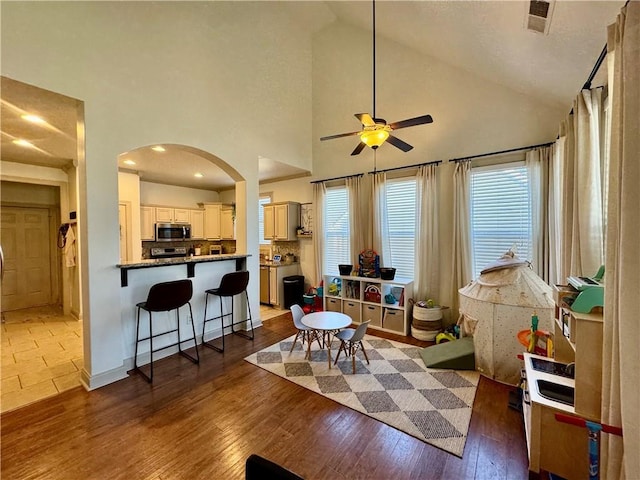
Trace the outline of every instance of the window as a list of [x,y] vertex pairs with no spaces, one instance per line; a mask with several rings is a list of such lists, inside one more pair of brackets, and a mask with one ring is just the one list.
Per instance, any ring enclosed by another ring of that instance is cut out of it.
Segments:
[[519,162],[486,167],[473,168],[471,174],[471,224],[473,267],[473,277],[477,278],[482,270],[489,264],[494,262],[515,245],[515,252],[521,260],[531,260],[532,251],[531,212],[529,200],[529,181],[526,167],[523,162]]
[[349,213],[349,198],[346,186],[328,187],[326,190],[324,206],[324,264],[323,269],[326,274],[338,274],[338,264],[351,264]]
[[387,218],[389,239],[390,258],[384,260],[385,266],[390,266],[396,268],[396,277],[414,279],[415,242],[416,226],[416,178],[400,178],[386,181]]
[[264,239],[264,210],[263,208],[265,204],[271,203],[271,195],[259,196],[259,210],[258,214],[259,220],[259,244],[264,245],[270,245],[272,241]]

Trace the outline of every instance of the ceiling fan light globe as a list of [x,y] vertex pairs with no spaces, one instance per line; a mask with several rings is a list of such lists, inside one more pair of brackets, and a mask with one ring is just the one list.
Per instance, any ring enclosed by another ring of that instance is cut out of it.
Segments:
[[361,141],[368,146],[374,149],[378,148],[381,145],[386,141],[389,136],[388,132],[384,130],[376,130],[372,131],[366,131],[361,134]]

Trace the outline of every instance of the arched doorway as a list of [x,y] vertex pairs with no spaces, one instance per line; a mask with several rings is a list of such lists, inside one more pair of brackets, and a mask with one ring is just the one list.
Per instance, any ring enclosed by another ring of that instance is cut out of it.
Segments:
[[[156,144],[136,148],[118,156],[119,182],[119,196],[121,243],[121,259],[134,260],[153,257],[163,247],[180,249],[178,253],[197,249],[202,254],[213,252],[234,253],[236,237],[234,226],[238,205],[244,202],[236,200],[236,183],[244,180],[236,170],[217,156],[193,147],[174,144]],[[189,238],[169,244],[156,238],[155,224],[189,224]],[[215,232],[209,228],[212,221],[209,217],[216,204],[215,215],[221,216],[221,231]]]
[[[3,323],[3,358],[2,371],[3,387],[2,410],[6,411],[80,385],[79,375],[83,362],[81,281],[79,245],[81,241],[76,219],[81,208],[77,200],[78,183],[77,166],[84,149],[81,139],[83,103],[78,100],[2,76],[1,83],[3,136],[2,141],[2,242],[6,261],[12,268],[3,279],[2,291]],[[62,225],[68,235],[60,235]],[[34,221],[39,227],[33,230]]]

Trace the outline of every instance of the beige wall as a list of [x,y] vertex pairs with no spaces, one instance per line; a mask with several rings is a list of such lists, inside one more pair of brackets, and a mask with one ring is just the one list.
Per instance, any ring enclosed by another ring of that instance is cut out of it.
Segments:
[[[121,320],[109,314],[120,301],[117,224],[118,184],[116,159],[121,153],[143,145],[162,143],[186,145],[211,153],[226,162],[246,182],[239,186],[237,229],[237,248],[252,255],[247,264],[254,280],[248,285],[253,310],[258,311],[258,241],[257,237],[258,157],[263,156],[310,170],[311,164],[311,34],[320,22],[329,17],[323,4],[312,4],[307,25],[292,21],[292,12],[304,7],[294,2],[278,4],[277,8],[266,2],[156,2],[152,3],[106,2],[78,2],[62,3],[2,2],[2,75],[84,101],[86,136],[86,159],[80,159],[78,168],[83,246],[83,303],[85,307],[85,363],[83,375],[91,388],[124,377]],[[267,121],[270,128],[246,128]]]
[[14,203],[38,205],[53,206],[58,206],[60,203],[60,198],[59,189],[52,186],[28,184],[13,182],[7,182],[3,181],[1,187],[1,199],[3,203]]
[[[414,149],[406,154],[388,144],[378,149],[376,161],[377,170],[438,160],[444,160],[438,168],[440,229],[439,248],[440,275],[439,302],[450,306],[454,289],[450,279],[453,229],[453,164],[447,161],[452,158],[546,142],[555,139],[559,122],[569,110],[546,104],[500,85],[388,41],[380,37],[377,42],[377,115],[391,122],[428,113],[435,119],[433,124],[409,128],[397,132],[397,136],[413,145]],[[274,201],[310,202],[312,198],[312,180],[373,171],[374,163],[372,151],[366,148],[359,156],[349,156],[358,141],[352,137],[320,142],[321,136],[357,130],[359,125],[353,114],[372,111],[370,33],[335,22],[314,37],[313,94],[314,127],[313,132],[314,177],[261,185],[260,192],[272,192]],[[314,270],[312,241],[304,240],[300,244],[303,275],[308,278]]]
[[[187,145],[220,157],[246,181],[238,186],[237,248],[253,255],[247,263],[253,278],[258,279],[257,205],[258,201],[258,157],[264,157],[312,171],[315,180],[371,170],[374,164],[370,149],[352,158],[353,138],[321,142],[318,137],[358,129],[353,113],[371,111],[370,33],[335,22],[323,2],[2,2],[2,75],[82,100],[86,130],[86,157],[78,163],[78,193],[83,243],[83,302],[86,307],[85,344],[92,346],[85,358],[85,371],[95,386],[123,376],[122,324],[108,313],[120,300],[118,263],[118,193],[117,156],[140,146],[164,143]],[[416,147],[408,154],[384,145],[377,156],[378,169],[455,157],[551,140],[566,109],[547,106],[519,93],[380,38],[378,45],[378,115],[392,121],[429,113],[436,123],[404,130],[398,136]],[[447,286],[451,228],[451,165],[439,167],[440,187],[442,286]],[[260,190],[273,192],[275,201],[290,200],[304,202],[311,200],[310,178],[265,185]],[[258,281],[251,281],[248,291],[257,312]],[[303,272],[312,264],[311,250],[305,246]],[[304,11],[307,21],[301,23],[297,14]]]
[[140,203],[144,205],[157,205],[179,207],[194,209],[199,208],[198,203],[221,201],[218,192],[209,190],[189,188],[158,184],[149,182],[140,182]]

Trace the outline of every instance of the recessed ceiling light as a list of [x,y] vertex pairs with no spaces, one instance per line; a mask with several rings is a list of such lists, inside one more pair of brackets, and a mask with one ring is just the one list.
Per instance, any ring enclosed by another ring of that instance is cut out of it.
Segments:
[[157,152],[164,152],[166,151],[164,147],[157,145],[159,146],[155,146],[151,149]]
[[198,172],[194,174],[194,177],[198,178],[202,178],[205,176],[202,173]]
[[46,123],[44,119],[36,115],[30,114],[25,114],[21,116],[21,118],[27,121],[37,124],[42,124]]
[[135,165],[136,163],[135,161],[128,159],[126,161],[125,159],[123,163],[129,165]]
[[13,142],[14,144],[25,147],[35,148],[35,146],[30,142],[26,140],[22,139],[17,139],[13,140]]

